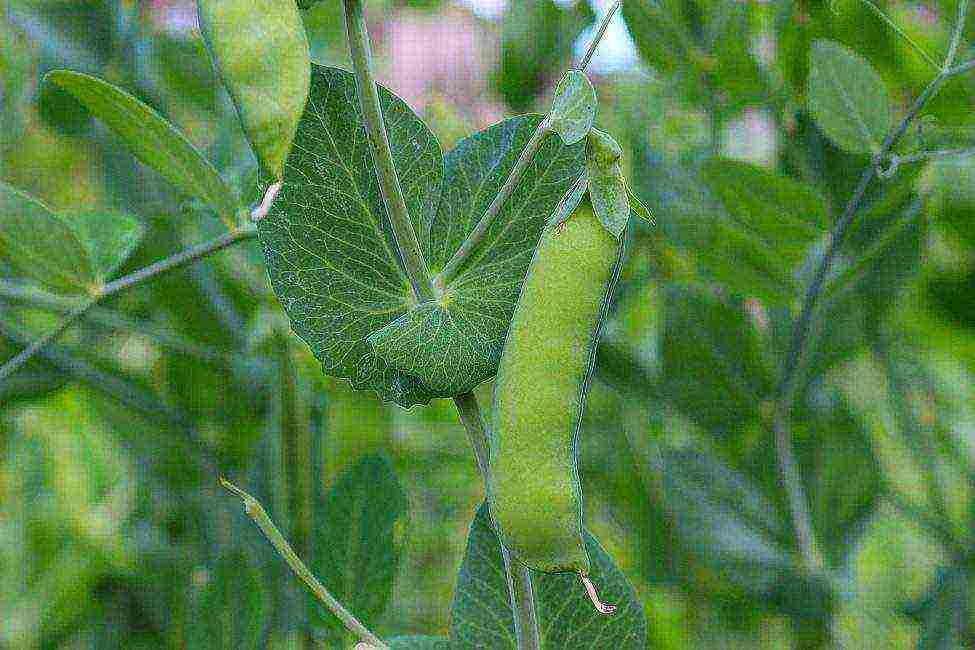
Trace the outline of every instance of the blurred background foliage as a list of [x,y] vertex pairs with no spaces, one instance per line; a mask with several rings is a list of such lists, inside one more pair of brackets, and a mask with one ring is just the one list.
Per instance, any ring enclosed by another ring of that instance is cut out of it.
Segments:
[[[647,612],[649,648],[970,648],[975,641],[975,493],[975,158],[949,158],[907,167],[875,188],[838,268],[874,253],[816,314],[813,346],[801,371],[793,431],[816,536],[832,577],[811,577],[801,569],[786,498],[778,476],[769,410],[800,294],[823,247],[820,238],[805,255],[749,232],[731,241],[728,229],[750,223],[749,193],[770,183],[802,182],[805,193],[786,192],[782,209],[821,215],[824,228],[839,215],[869,157],[836,148],[811,118],[806,97],[812,41],[831,38],[865,57],[881,75],[898,116],[933,76],[923,59],[864,3],[851,0],[628,0],[591,68],[600,96],[599,123],[623,143],[632,186],[658,217],[656,231],[637,224],[630,231],[629,260],[601,349],[583,432],[582,468],[589,525],[635,586]],[[105,303],[0,389],[0,648],[309,647],[348,647],[350,640],[304,595],[216,478],[226,474],[256,494],[328,586],[379,634],[444,634],[467,531],[483,490],[464,432],[447,400],[405,411],[325,377],[305,346],[294,337],[268,286],[259,246],[251,242]],[[228,98],[210,68],[190,0],[7,0],[0,30],[0,180],[34,194],[56,209],[113,208],[140,215],[149,234],[123,271],[133,270],[222,230],[216,215],[176,194],[65,92],[39,82],[48,70],[65,67],[101,76],[135,94],[177,124],[235,187],[244,188],[255,166]],[[546,0],[374,0],[368,4],[381,79],[425,118],[446,147],[512,112],[543,109],[604,4]],[[11,270],[0,266],[0,360],[55,324],[65,305],[27,290]],[[975,142],[975,79],[970,75],[946,86],[902,152],[945,130]],[[955,0],[877,4],[929,53],[945,52],[956,11]],[[341,11],[322,1],[304,14],[316,61],[348,67]],[[363,516],[389,541],[381,552],[347,531]],[[975,17],[970,13],[961,60],[975,56]]]

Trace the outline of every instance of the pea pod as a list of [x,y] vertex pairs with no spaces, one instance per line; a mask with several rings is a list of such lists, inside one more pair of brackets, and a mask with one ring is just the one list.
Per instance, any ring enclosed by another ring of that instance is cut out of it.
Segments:
[[283,178],[284,164],[292,146],[298,123],[306,105],[310,84],[310,57],[308,40],[295,0],[198,0],[199,24],[211,58],[233,100],[244,130],[264,171],[279,181]]
[[552,573],[574,572],[579,574],[599,611],[609,614],[616,608],[600,603],[588,578],[590,564],[583,538],[582,496],[577,463],[579,428],[593,368],[597,338],[621,264],[622,241],[608,231],[596,215],[588,198],[584,198],[569,216],[546,227],[532,261],[505,342],[496,383],[493,408],[494,428],[491,442],[488,496],[492,517],[502,541],[518,561],[535,570]]

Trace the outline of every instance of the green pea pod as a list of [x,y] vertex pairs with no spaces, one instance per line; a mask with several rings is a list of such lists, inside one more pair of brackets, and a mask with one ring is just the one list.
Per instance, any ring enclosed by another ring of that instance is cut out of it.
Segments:
[[615,608],[600,603],[587,577],[590,565],[583,538],[582,497],[577,463],[579,428],[594,364],[597,338],[622,261],[622,242],[602,225],[586,197],[567,218],[547,226],[536,249],[506,338],[495,387],[488,495],[492,517],[503,543],[521,563],[534,570],[553,573],[578,572],[598,609],[607,614]]
[[279,181],[283,178],[284,165],[293,143],[298,123],[306,105],[310,84],[310,57],[308,40],[295,0],[197,0],[200,28],[212,60],[233,100],[246,135],[264,171]]

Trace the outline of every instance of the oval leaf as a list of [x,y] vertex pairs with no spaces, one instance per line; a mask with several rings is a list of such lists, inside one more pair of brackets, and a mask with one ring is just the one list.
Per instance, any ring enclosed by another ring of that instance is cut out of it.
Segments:
[[70,93],[120,137],[139,160],[159,173],[183,193],[201,200],[213,207],[227,223],[234,223],[237,207],[233,194],[215,169],[186,138],[173,125],[154,110],[128,93],[105,81],[86,74],[64,70],[56,70],[46,74],[45,81],[56,84]]
[[622,150],[616,141],[606,133],[593,129],[589,139],[587,153],[587,166],[590,196],[594,210],[604,227],[617,238],[621,237],[625,229],[630,213],[630,200],[621,166]]
[[582,71],[572,70],[565,74],[558,85],[552,109],[548,119],[551,129],[560,136],[565,144],[570,145],[578,143],[585,138],[592,128],[596,112],[597,102],[595,89]]
[[87,293],[100,286],[101,282],[88,251],[69,224],[36,199],[7,185],[0,183],[0,257],[24,274],[61,293]]
[[878,152],[892,125],[892,119],[889,98],[883,81],[867,60],[848,48],[833,41],[819,40],[814,43],[811,50],[811,66],[808,83],[808,96],[809,108],[820,129],[839,147],[852,154],[866,154]]
[[[391,466],[380,457],[368,456],[342,475],[315,510],[314,556],[310,567],[330,592],[368,627],[372,627],[383,612],[393,587],[393,581],[399,569],[408,506],[406,496]],[[328,637],[334,641],[336,647],[344,647],[343,640],[348,641],[348,631],[334,616],[317,606]]]
[[200,27],[212,59],[234,103],[246,134],[263,168],[279,181],[283,176],[284,164],[292,145],[296,129],[308,96],[310,80],[310,61],[309,46],[300,14],[294,0],[199,0],[198,7]]
[[249,562],[246,555],[236,552],[221,558],[212,570],[200,570],[193,578],[203,585],[202,590],[194,595],[191,606],[191,613],[188,617],[187,647],[200,648],[231,648],[247,650],[256,650],[262,647],[262,633],[266,611],[260,574]]
[[[592,566],[590,576],[603,600],[619,607],[614,615],[606,616],[596,612],[577,575],[532,573],[532,578],[543,648],[613,648],[619,650],[643,649],[645,645],[647,624],[642,605],[633,587],[596,540],[587,531],[586,543]],[[500,543],[491,523],[486,503],[481,505],[471,526],[467,548],[458,580],[451,613],[451,646],[459,649],[468,648],[517,649],[510,603]]]

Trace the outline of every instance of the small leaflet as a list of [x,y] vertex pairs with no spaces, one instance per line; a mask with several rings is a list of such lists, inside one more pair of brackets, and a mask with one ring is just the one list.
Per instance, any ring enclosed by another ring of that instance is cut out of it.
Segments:
[[566,145],[573,145],[583,140],[592,130],[597,104],[595,89],[584,73],[578,70],[572,70],[565,74],[558,85],[552,109],[548,119],[551,130],[558,134]]
[[589,189],[594,211],[605,228],[617,238],[621,237],[628,221],[631,203],[630,196],[621,168],[622,151],[618,143],[609,135],[594,128],[590,133],[587,152],[587,165],[589,181]]

